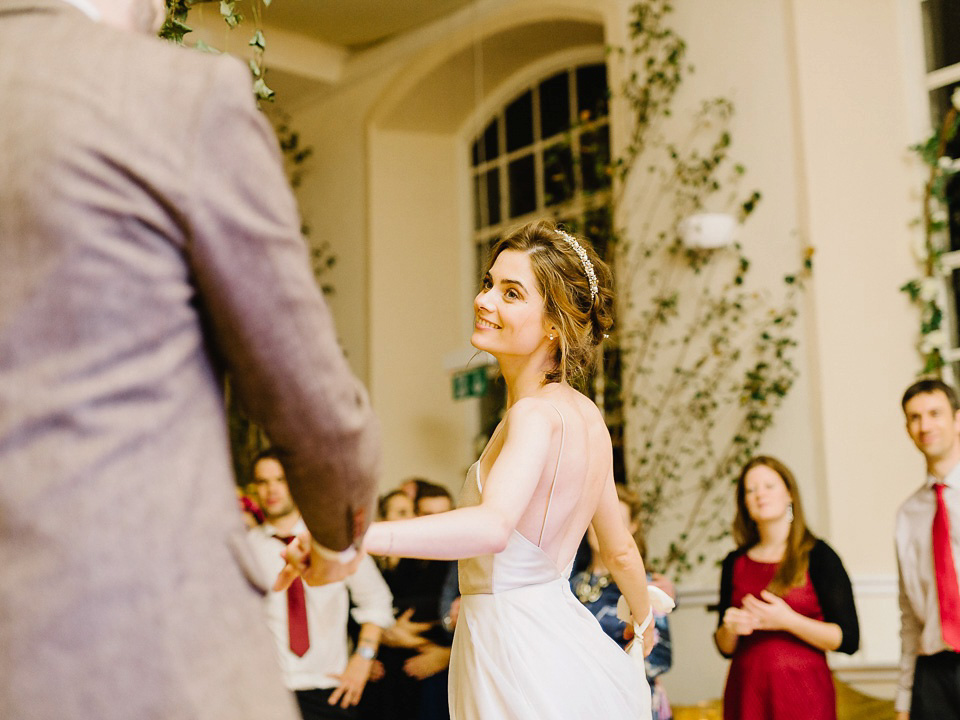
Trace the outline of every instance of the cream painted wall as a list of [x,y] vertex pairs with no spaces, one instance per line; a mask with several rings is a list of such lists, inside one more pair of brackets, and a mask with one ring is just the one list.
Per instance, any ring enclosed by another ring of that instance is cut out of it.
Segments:
[[[683,91],[722,92],[736,100],[735,153],[748,166],[750,182],[764,192],[763,204],[744,232],[744,242],[756,255],[758,267],[773,271],[803,238],[816,247],[814,275],[804,310],[802,377],[764,445],[797,470],[813,528],[837,549],[853,579],[861,618],[862,649],[855,657],[833,656],[830,662],[866,691],[888,696],[899,650],[892,521],[897,506],[921,477],[920,461],[903,432],[898,398],[917,370],[918,359],[912,347],[918,319],[896,288],[913,273],[908,222],[917,212],[913,192],[917,177],[906,161],[906,147],[916,140],[915,86],[921,79],[904,74],[913,61],[892,49],[905,48],[903,14],[897,2],[722,0],[716,3],[678,4],[677,27],[686,38],[697,70]],[[665,681],[674,701],[691,702],[720,694],[723,667],[699,655],[695,667],[682,660],[697,644],[696,632],[708,633],[716,624],[699,614],[707,599],[700,585],[686,588],[692,602],[677,614],[678,662]],[[708,634],[699,641],[709,648]]]
[[792,3],[796,31],[799,125],[808,207],[808,232],[819,248],[813,298],[815,344],[819,351],[823,437],[832,537],[855,573],[895,573],[891,541],[895,508],[923,478],[921,459],[905,435],[899,398],[918,370],[918,359],[913,347],[919,319],[897,288],[915,272],[907,224],[919,211],[914,193],[919,186],[905,148],[918,139],[911,124],[913,88],[921,79],[904,76],[904,59],[891,49],[901,45],[896,1],[862,0],[845,3],[821,1]]
[[445,355],[463,348],[470,329],[463,324],[464,314],[455,302],[462,294],[460,271],[462,246],[459,239],[461,197],[464,185],[457,160],[464,148],[451,137],[374,129],[370,132],[370,285],[370,386],[376,408],[385,429],[383,486],[389,487],[414,474],[459,491],[465,473],[472,461],[477,409],[475,400],[453,401],[451,378],[444,366]]
[[324,240],[330,243],[330,251],[337,259],[328,277],[335,291],[327,298],[336,321],[338,334],[353,371],[367,384],[370,379],[369,344],[370,313],[368,290],[369,267],[368,208],[369,183],[367,162],[366,117],[370,106],[390,79],[389,73],[380,73],[302,107],[292,114],[292,126],[301,133],[303,145],[313,148],[314,153],[297,194],[305,220],[311,227],[311,240],[316,244]]

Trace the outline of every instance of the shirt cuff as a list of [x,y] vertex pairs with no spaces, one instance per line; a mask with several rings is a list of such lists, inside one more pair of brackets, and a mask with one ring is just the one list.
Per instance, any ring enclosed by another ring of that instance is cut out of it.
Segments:
[[316,540],[312,540],[312,550],[318,554],[322,558],[342,564],[346,564],[355,559],[358,553],[357,547],[353,544],[342,551],[334,551],[319,544]]
[[896,712],[909,712],[912,698],[912,691],[908,690],[898,689],[895,697],[894,708]]

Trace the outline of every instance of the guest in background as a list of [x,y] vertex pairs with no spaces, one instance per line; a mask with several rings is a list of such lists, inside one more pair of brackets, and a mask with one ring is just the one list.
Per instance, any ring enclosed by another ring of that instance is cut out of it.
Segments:
[[[591,526],[586,535],[589,551],[589,561],[586,569],[572,576],[570,582],[575,595],[599,621],[605,633],[625,649],[633,637],[633,629],[617,618],[617,605],[621,594],[609,571],[602,560],[596,535]],[[655,634],[653,649],[645,660],[645,668],[652,695],[652,720],[671,720],[672,714],[665,690],[658,678],[671,668],[672,660],[669,622],[666,614],[654,611]],[[617,493],[624,522],[633,534],[642,557],[646,558],[646,544],[639,520],[641,506],[638,498],[621,484],[617,484]],[[648,573],[649,584],[658,586],[675,600],[675,590],[672,583],[663,576]]]
[[[403,489],[397,489],[387,493],[379,498],[377,508],[379,520],[396,520],[415,517],[415,502]],[[392,591],[391,579],[387,574],[395,568],[401,559],[397,557],[380,556],[375,558],[378,565]]]
[[[451,635],[440,624],[440,596],[451,567],[455,568],[454,562],[378,557],[377,561],[393,594],[395,610],[398,614],[396,624],[383,634],[380,658],[384,673],[369,690],[361,705],[362,717],[368,720],[445,720],[449,717],[446,673],[449,663]],[[452,497],[447,489],[419,477],[401,483],[401,487],[382,497],[378,506],[381,520],[395,520],[450,511],[453,506]],[[416,501],[411,500],[406,490],[416,488]]]
[[825,651],[856,652],[859,644],[859,627],[850,580],[836,552],[807,529],[796,481],[788,468],[773,457],[759,456],[746,463],[738,479],[736,494],[737,510],[732,533],[738,547],[723,562],[720,592],[720,621],[714,640],[722,655],[732,658],[723,698],[723,717],[744,720],[837,720],[834,684],[825,656]]
[[413,477],[404,481],[400,484],[399,489],[406,494],[409,498],[415,502],[419,496],[422,488],[435,485],[433,483],[423,478]]
[[900,581],[901,637],[901,670],[895,704],[899,720],[960,720],[960,588],[958,584],[957,560],[960,556],[957,527],[960,522],[960,404],[953,388],[936,378],[915,382],[903,393],[902,404],[908,433],[925,460],[927,475],[925,482],[903,503],[897,514],[895,535]]
[[[360,700],[372,669],[382,630],[393,625],[392,596],[371,558],[363,556],[355,573],[344,580],[319,586],[312,586],[296,581],[285,591],[268,593],[265,599],[268,625],[274,636],[281,668],[287,687],[294,692],[304,720],[360,717],[355,707]],[[250,544],[269,578],[275,578],[284,565],[282,550],[306,528],[288,489],[284,469],[275,453],[267,449],[254,460],[253,474],[260,504],[266,516],[266,522],[248,532]],[[349,604],[355,605],[352,614],[360,628],[354,651],[349,653],[347,628]]]

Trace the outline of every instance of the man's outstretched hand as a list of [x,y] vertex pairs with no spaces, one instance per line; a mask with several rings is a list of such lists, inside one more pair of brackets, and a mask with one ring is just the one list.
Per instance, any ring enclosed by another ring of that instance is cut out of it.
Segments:
[[363,556],[363,552],[358,552],[350,561],[344,562],[330,558],[330,551],[326,551],[314,541],[308,531],[298,536],[286,546],[282,554],[287,563],[279,574],[273,587],[273,591],[282,591],[288,588],[297,577],[301,577],[308,585],[315,586],[343,580],[355,572]]

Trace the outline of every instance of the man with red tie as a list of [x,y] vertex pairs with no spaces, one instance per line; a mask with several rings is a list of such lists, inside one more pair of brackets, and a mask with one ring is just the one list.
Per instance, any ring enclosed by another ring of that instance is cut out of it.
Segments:
[[[353,718],[376,656],[382,629],[394,624],[391,593],[371,558],[364,555],[355,574],[342,581],[319,586],[307,586],[297,577],[287,590],[268,592],[266,599],[267,622],[275,638],[280,665],[287,687],[295,693],[304,720],[327,718]],[[284,565],[282,554],[285,545],[307,530],[288,489],[284,469],[275,453],[268,449],[257,456],[252,467],[258,498],[266,519],[265,523],[250,530],[249,539],[271,585]],[[352,613],[360,628],[357,646],[349,657],[347,633],[348,612],[351,601],[354,606]]]
[[903,503],[897,514],[895,536],[900,579],[901,645],[900,677],[895,703],[898,720],[960,720],[960,593],[957,564],[960,553],[960,403],[953,388],[938,379],[926,379],[914,383],[905,391],[902,402],[907,432],[926,460],[927,481]]

